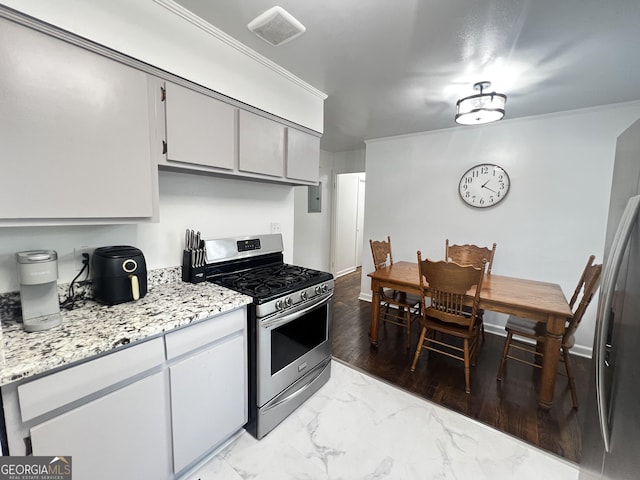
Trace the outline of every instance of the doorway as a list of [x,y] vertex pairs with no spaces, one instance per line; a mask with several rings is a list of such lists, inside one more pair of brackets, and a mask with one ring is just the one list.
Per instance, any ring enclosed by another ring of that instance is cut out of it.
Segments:
[[335,225],[332,251],[333,255],[333,273],[337,277],[353,272],[362,264],[363,242],[364,211],[366,176],[364,172],[336,174],[335,217]]

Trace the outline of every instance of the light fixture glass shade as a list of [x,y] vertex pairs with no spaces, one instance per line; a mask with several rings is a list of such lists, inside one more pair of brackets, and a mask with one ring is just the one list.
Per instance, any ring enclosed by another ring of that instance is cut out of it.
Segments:
[[505,113],[506,95],[494,92],[488,93],[483,93],[483,89],[490,86],[490,82],[480,82],[474,85],[474,88],[479,89],[481,93],[458,100],[456,104],[457,110],[455,118],[456,123],[464,125],[472,125],[488,123],[500,120],[504,117]]

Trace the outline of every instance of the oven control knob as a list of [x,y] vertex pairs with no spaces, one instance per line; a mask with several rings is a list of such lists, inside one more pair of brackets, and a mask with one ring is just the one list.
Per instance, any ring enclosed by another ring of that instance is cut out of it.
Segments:
[[277,311],[278,310],[282,310],[284,308],[284,304],[282,300],[277,300],[275,306]]
[[292,305],[292,301],[291,297],[287,297],[284,302],[285,302],[285,306],[287,307],[291,307]]
[[321,293],[321,288],[318,284],[318,286],[316,286],[314,290],[317,296],[318,295]]
[[321,288],[322,288],[322,292],[325,293],[328,291],[328,286],[327,284],[323,284]]
[[308,296],[307,291],[303,291],[300,293],[300,297],[302,301],[306,301],[308,298]]

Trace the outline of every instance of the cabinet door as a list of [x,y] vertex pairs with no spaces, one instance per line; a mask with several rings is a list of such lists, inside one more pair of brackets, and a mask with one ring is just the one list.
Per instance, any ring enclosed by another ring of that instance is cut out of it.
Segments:
[[68,412],[36,426],[31,429],[33,455],[72,456],[73,478],[77,480],[121,480],[159,479],[170,478],[170,448],[166,372],[160,372]]
[[247,420],[247,374],[244,336],[241,331],[234,335],[170,367],[172,425],[173,435],[174,469],[176,474],[214,448],[244,425]]
[[153,182],[158,180],[152,164],[147,84],[147,74],[87,50],[4,19],[0,19],[0,137],[2,173],[0,177],[0,219],[78,219],[101,218],[150,218],[153,214]]
[[243,171],[279,177],[283,177],[284,171],[284,137],[285,127],[279,123],[246,111],[239,110],[239,170]]
[[320,138],[288,127],[287,132],[287,163],[286,174],[287,178],[312,182],[317,182],[319,178],[319,166]]
[[235,136],[236,125],[235,114],[236,108],[208,96],[180,86],[167,82],[165,103],[167,154],[167,164],[177,162],[228,169],[233,169],[235,164],[236,141]]

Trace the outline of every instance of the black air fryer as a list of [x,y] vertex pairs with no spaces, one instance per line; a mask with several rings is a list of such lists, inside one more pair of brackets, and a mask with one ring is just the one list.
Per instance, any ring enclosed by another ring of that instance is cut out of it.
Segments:
[[145,259],[141,250],[131,246],[111,246],[96,248],[92,256],[91,265],[94,296],[95,300],[108,305],[113,305],[135,300],[143,297],[147,292],[147,273]]

